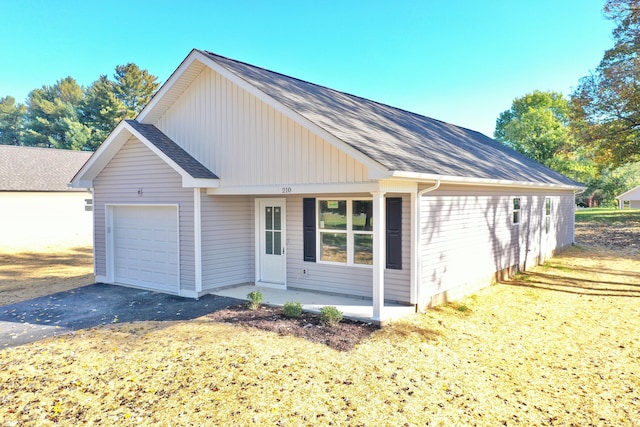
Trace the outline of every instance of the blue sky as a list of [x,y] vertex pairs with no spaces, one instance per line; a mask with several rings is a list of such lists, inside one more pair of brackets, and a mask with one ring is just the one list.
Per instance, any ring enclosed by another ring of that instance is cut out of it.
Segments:
[[133,62],[165,81],[193,47],[203,49],[309,81],[492,135],[499,113],[509,108],[513,99],[537,89],[558,91],[568,94],[577,86],[579,79],[597,67],[604,51],[612,46],[611,31],[614,25],[602,17],[603,0],[520,0],[328,1],[216,1],[113,0],[105,3],[88,0],[3,0],[0,15],[0,97],[10,95],[23,103],[30,90],[71,75],[82,85],[88,86],[102,74],[112,75],[116,65]]

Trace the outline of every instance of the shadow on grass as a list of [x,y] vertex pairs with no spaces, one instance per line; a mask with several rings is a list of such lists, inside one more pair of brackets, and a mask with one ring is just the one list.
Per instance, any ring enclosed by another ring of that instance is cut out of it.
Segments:
[[534,272],[528,272],[520,274],[513,279],[508,281],[502,281],[499,283],[510,286],[516,286],[534,288],[582,295],[599,296],[632,297],[640,297],[640,284],[634,284],[612,281],[603,281],[586,279],[578,277],[570,277]]

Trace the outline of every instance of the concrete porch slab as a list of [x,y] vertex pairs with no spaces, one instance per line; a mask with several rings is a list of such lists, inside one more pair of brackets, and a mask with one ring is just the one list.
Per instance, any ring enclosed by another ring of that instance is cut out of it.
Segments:
[[287,302],[301,302],[304,311],[319,313],[322,306],[334,306],[343,313],[344,318],[378,324],[382,324],[408,315],[415,312],[414,306],[387,303],[383,308],[380,321],[373,321],[373,309],[371,300],[340,295],[334,295],[318,293],[296,289],[283,290],[257,286],[250,284],[244,284],[238,286],[212,291],[213,295],[228,297],[244,300],[248,300],[247,293],[258,290],[264,294],[264,304],[275,306],[283,306]]

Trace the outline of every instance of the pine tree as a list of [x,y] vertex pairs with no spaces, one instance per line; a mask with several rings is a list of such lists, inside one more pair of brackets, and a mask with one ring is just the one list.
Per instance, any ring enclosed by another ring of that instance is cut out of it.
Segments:
[[116,98],[120,100],[127,109],[126,118],[134,118],[144,107],[148,103],[159,86],[157,82],[157,77],[149,74],[147,70],[141,70],[134,62],[129,64],[116,66],[115,81],[115,92]]
[[21,104],[16,104],[15,97],[7,96],[0,99],[0,144],[7,145],[22,145],[23,131],[23,124],[26,111],[25,105]]

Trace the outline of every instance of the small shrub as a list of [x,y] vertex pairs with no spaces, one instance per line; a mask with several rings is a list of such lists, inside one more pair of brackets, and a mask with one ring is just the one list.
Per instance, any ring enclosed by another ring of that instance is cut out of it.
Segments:
[[302,306],[300,302],[286,302],[283,307],[283,312],[286,317],[292,318],[296,318],[301,316],[302,312]]
[[261,305],[264,299],[264,295],[259,291],[253,291],[247,294],[247,298],[249,299],[248,307],[252,310],[257,310]]
[[321,319],[323,323],[329,326],[334,326],[338,324],[343,318],[343,313],[338,310],[335,306],[325,306],[321,308]]
[[456,306],[456,310],[462,313],[469,311],[469,307],[467,305],[463,304],[459,304]]

